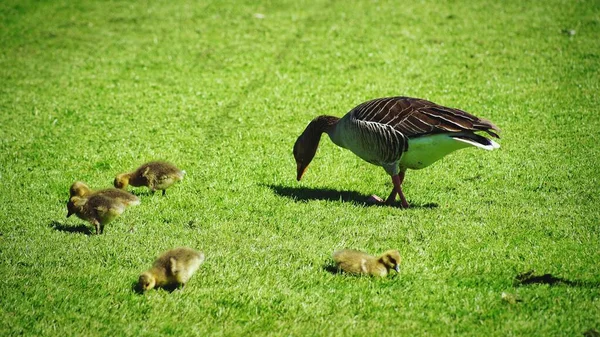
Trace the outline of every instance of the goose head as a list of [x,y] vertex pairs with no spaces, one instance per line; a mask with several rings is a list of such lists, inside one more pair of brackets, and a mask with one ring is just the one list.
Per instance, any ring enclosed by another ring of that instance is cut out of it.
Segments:
[[315,155],[318,147],[320,135],[319,134],[316,138],[305,131],[297,140],[295,144],[294,143],[293,153],[297,166],[297,180],[300,181],[304,173],[308,167]]
[[297,180],[300,181],[303,175],[316,153],[322,133],[327,132],[327,133],[332,132],[336,124],[339,120],[339,118],[333,116],[321,115],[312,120],[300,136],[299,136],[294,145],[293,152],[297,166]]

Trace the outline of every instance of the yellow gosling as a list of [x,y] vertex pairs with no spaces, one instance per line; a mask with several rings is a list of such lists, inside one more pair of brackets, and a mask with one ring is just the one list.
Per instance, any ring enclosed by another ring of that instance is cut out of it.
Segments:
[[204,261],[205,257],[203,253],[187,247],[179,247],[165,252],[156,259],[151,268],[140,275],[138,282],[138,288],[143,291],[147,291],[156,287],[165,288],[175,288],[179,287],[183,288],[192,276]]
[[114,187],[121,189],[125,189],[129,185],[136,187],[147,186],[153,193],[157,190],[162,190],[164,196],[166,193],[166,189],[173,185],[175,183],[181,181],[184,177],[186,172],[178,168],[174,165],[170,163],[162,161],[155,161],[144,164],[132,172],[124,173],[117,175],[114,181]]
[[345,249],[334,252],[333,258],[338,268],[348,273],[355,274],[363,274],[382,277],[386,277],[392,268],[398,272],[401,259],[399,252],[396,250],[389,250],[377,257],[375,257],[360,251],[351,249]]

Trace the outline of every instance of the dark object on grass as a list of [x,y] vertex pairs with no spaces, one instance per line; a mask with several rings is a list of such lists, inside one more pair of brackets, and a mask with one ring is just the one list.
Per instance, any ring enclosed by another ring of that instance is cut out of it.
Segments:
[[531,270],[517,275],[516,280],[519,284],[525,285],[530,284],[546,284],[553,285],[561,283],[568,285],[576,285],[577,282],[575,282],[565,279],[553,276],[552,274],[535,275],[533,270]]
[[[293,152],[297,165],[297,181],[301,179],[316,153],[322,133],[326,133],[336,145],[348,149],[367,162],[383,167],[392,178],[393,189],[384,204],[390,205],[395,204],[397,194],[400,198],[402,208],[409,207],[401,187],[407,169],[423,169],[456,150],[472,146],[488,150],[492,150],[501,147],[497,143],[475,132],[484,132],[498,139],[499,128],[490,121],[470,114],[464,111],[439,105],[422,99],[403,97],[388,97],[372,100],[358,105],[341,118],[323,115],[312,120],[295,142]],[[369,201],[376,203],[384,203],[382,199],[373,195]]]

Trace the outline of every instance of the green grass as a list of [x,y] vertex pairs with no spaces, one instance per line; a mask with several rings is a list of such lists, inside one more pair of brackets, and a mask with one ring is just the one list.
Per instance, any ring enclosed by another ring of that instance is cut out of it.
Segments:
[[[201,1],[95,1],[7,1],[0,2],[0,291],[0,335],[58,336],[161,335],[360,335],[580,336],[591,327],[600,330],[600,166],[600,79],[600,4],[596,1],[364,1],[348,3],[341,1]],[[309,121],[318,114],[342,115],[363,100],[390,95],[421,97],[491,119],[503,129],[500,151],[462,150],[424,170],[407,172],[404,192],[414,208],[365,207],[363,201],[371,194],[387,195],[392,183],[384,171],[333,145],[326,137],[302,182],[296,183],[292,144]],[[109,187],[115,175],[155,158],[172,161],[188,172],[186,179],[163,196],[141,193],[142,205],[129,209],[100,236],[82,234],[92,226],[76,218],[65,219],[68,188],[73,181],[83,180],[93,188]],[[154,291],[142,296],[132,291],[132,285],[160,252],[176,246],[192,246],[204,251],[208,258],[183,292]],[[374,254],[397,247],[404,257],[401,273],[382,280],[331,274],[323,269],[335,248],[357,248]],[[530,269],[583,283],[580,285],[513,285],[514,276]],[[518,295],[523,301],[512,305],[501,300],[502,291]]]

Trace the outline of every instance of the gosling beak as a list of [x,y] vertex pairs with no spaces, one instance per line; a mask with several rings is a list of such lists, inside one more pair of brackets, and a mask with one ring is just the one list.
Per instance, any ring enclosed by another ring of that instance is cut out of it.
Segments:
[[399,272],[399,269],[400,271],[399,265],[396,265],[394,268],[395,271],[398,272]]
[[66,217],[69,218],[73,213],[70,211],[68,211],[68,213]]
[[301,163],[297,163],[297,181],[300,181],[303,175],[307,168],[307,166],[306,166]]

